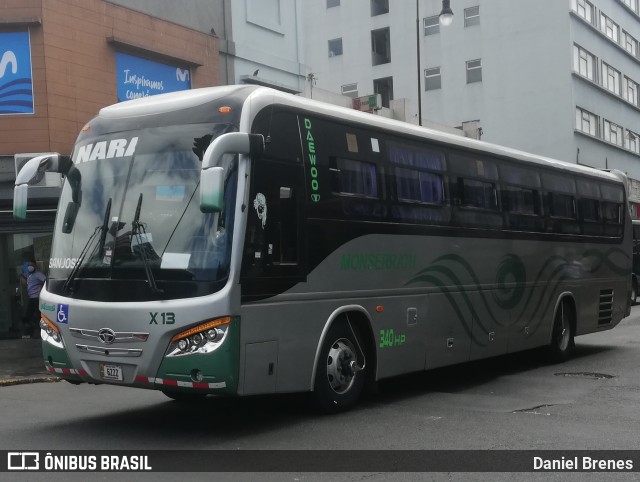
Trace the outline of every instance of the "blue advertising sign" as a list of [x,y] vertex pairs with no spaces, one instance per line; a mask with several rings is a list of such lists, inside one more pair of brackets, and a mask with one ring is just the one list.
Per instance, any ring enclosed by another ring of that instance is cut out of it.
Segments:
[[188,67],[182,68],[161,63],[123,53],[117,51],[116,58],[118,101],[122,101],[170,92],[191,89],[190,72]]
[[34,102],[30,45],[29,31],[20,32],[0,32],[0,114],[34,114]]

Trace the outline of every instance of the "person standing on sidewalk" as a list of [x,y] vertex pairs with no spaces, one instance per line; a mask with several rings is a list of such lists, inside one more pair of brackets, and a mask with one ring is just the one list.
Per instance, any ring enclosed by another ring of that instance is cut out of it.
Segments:
[[27,308],[23,320],[24,327],[23,338],[40,338],[39,321],[39,299],[40,293],[46,281],[46,277],[42,272],[38,270],[35,259],[31,259],[28,263],[28,276],[22,276],[23,283],[26,283],[27,288],[28,300]]

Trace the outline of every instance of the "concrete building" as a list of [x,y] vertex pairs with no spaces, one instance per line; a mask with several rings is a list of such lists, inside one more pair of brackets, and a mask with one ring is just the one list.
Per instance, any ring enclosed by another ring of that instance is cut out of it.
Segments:
[[219,39],[221,82],[228,85],[246,83],[270,86],[292,93],[304,92],[307,71],[303,61],[301,9],[306,3],[299,0],[247,0],[243,1],[221,0],[110,0],[115,3],[207,33],[212,33]]
[[19,281],[29,259],[34,258],[45,272],[48,264],[54,218],[61,185],[60,176],[48,173],[31,187],[28,223],[14,223],[12,216],[13,187],[17,168],[31,156],[24,153],[60,152],[69,155],[80,129],[103,107],[121,100],[164,92],[219,84],[218,40],[210,33],[205,33],[102,0],[0,0],[0,337],[18,334],[22,307],[26,304],[24,288]]
[[[640,21],[638,0],[450,0],[455,17],[451,26],[443,27],[437,21],[443,3],[439,0],[392,2],[386,0],[318,0],[304,4],[305,57],[317,87],[355,97],[380,93],[385,105],[398,98],[409,99],[409,118],[418,116],[418,76],[421,84],[423,123],[432,122],[458,127],[468,125],[480,130],[483,140],[601,169],[620,169],[628,174],[633,201],[639,202],[640,156],[640,105],[638,101],[640,77]],[[416,60],[419,44],[421,60]]]

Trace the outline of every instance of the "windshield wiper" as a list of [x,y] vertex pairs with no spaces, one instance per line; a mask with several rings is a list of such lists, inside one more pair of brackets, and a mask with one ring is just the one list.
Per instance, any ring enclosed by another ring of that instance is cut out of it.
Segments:
[[[102,225],[96,227],[94,231],[85,244],[75,264],[64,283],[62,289],[63,291],[67,291],[70,287],[71,284],[75,279],[90,247],[91,247],[98,234],[101,233],[99,246],[101,251],[104,244],[108,228],[108,224],[111,208],[112,200],[110,198],[107,204],[104,215]],[[95,246],[91,253],[91,258],[95,251]]]
[[132,238],[132,243],[134,238],[136,239],[144,269],[150,289],[155,293],[163,293],[162,289],[158,288],[148,259],[146,254],[146,250],[143,244],[145,243],[149,244],[148,238],[144,224],[139,221],[143,196],[140,192],[132,226],[131,236]]

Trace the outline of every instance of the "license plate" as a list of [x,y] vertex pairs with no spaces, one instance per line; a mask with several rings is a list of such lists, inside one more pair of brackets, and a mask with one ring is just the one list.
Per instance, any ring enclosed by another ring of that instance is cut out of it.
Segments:
[[122,367],[119,365],[100,363],[100,375],[102,379],[121,381],[123,381]]

